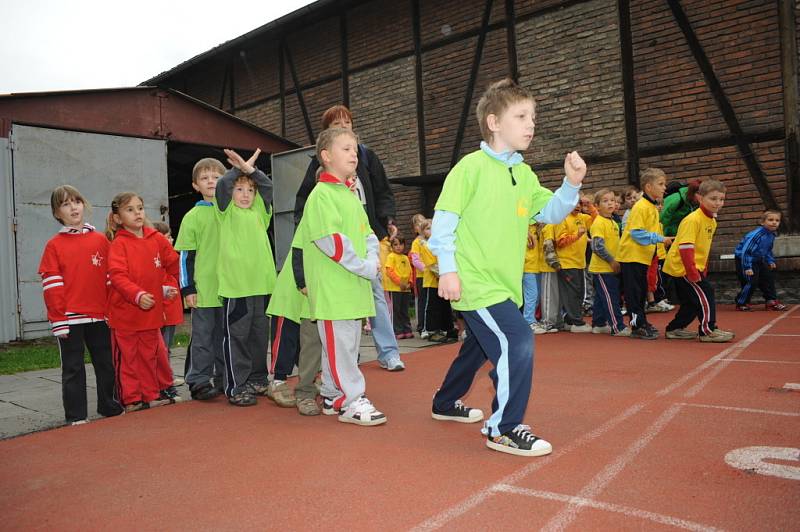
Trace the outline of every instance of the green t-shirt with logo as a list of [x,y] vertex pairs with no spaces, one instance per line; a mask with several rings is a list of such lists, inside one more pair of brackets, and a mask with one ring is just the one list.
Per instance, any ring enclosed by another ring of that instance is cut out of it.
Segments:
[[302,241],[304,272],[307,286],[311,320],[341,320],[358,319],[376,315],[370,281],[350,272],[319,250],[314,241],[338,232],[349,238],[358,257],[366,258],[366,237],[372,233],[365,209],[353,193],[343,184],[318,182],[308,197],[301,224],[304,228]]
[[511,299],[518,306],[522,305],[522,280],[528,229],[531,218],[542,210],[553,195],[551,191],[541,186],[536,175],[526,163],[519,163],[511,168],[480,150],[463,157],[447,176],[435,208],[457,214],[460,218],[456,231],[456,263],[461,285],[461,299],[450,303],[455,310],[478,310]]
[[295,247],[300,248],[302,239],[302,221],[295,233],[290,250],[287,256],[282,269],[278,275],[272,295],[266,313],[272,316],[281,316],[298,323],[303,319],[308,319],[310,315],[308,297],[297,289],[292,264],[293,251]]
[[219,230],[220,226],[219,211],[214,203],[200,200],[182,219],[174,248],[179,251],[195,251],[194,274],[194,282],[197,293],[197,306],[202,308],[217,307],[222,306],[218,294],[218,285],[217,264],[219,252]]
[[236,298],[259,295],[269,295],[274,287],[276,276],[274,261],[267,231],[271,217],[271,208],[267,208],[260,195],[256,194],[253,204],[247,209],[239,208],[232,200],[221,214],[219,265],[218,271],[219,285],[219,296],[227,298]]

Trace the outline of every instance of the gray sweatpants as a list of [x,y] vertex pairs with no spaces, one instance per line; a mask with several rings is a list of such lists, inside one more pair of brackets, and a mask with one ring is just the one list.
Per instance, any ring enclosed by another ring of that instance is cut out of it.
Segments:
[[188,349],[185,368],[185,381],[190,387],[200,384],[209,383],[214,377],[214,385],[219,389],[223,389],[224,359],[222,347],[223,339],[223,307],[218,307],[192,308],[191,315],[192,334]]
[[269,334],[269,322],[266,315],[268,296],[259,295],[239,298],[223,299],[224,318],[223,325],[223,351],[225,359],[225,393],[229,397],[245,391],[248,383],[267,385],[267,350]]
[[580,269],[565,268],[558,272],[558,281],[561,303],[566,313],[564,320],[567,325],[582,325],[585,323],[582,318],[583,312],[583,303],[585,286],[584,281],[584,271]]
[[563,325],[558,278],[558,272],[541,272],[541,285],[539,289],[539,293],[541,313],[540,325],[547,328],[556,328],[561,329]]
[[358,355],[361,333],[361,320],[318,320],[317,325],[322,346],[322,385],[321,394],[325,397],[332,400],[334,408],[338,410],[344,409],[352,402],[365,393],[365,379],[358,366]]
[[307,398],[315,399],[317,395],[317,391],[314,381],[321,367],[322,346],[320,340],[320,334],[317,327],[317,323],[306,319],[302,319],[300,325],[300,349],[298,365],[298,372],[299,380],[294,390],[296,398],[299,400]]

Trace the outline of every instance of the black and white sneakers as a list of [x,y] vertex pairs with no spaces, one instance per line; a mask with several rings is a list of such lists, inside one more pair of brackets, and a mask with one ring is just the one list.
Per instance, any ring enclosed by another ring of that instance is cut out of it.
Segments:
[[481,421],[483,418],[483,413],[480,409],[467,407],[459,399],[450,410],[439,410],[434,406],[432,409],[432,418],[437,420],[448,421],[453,421],[463,423],[473,423]]
[[546,455],[552,453],[552,447],[550,443],[532,434],[529,426],[520,424],[513,429],[497,437],[488,436],[486,442],[486,446],[497,451],[520,456],[534,457]]

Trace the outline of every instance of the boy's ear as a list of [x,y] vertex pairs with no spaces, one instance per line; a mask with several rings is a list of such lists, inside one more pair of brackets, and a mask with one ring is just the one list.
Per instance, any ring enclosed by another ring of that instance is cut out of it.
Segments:
[[494,114],[490,114],[486,116],[487,125],[490,131],[495,132],[499,131],[499,117]]
[[196,192],[200,192],[199,186],[198,186],[196,182],[193,181],[192,183],[192,187]]

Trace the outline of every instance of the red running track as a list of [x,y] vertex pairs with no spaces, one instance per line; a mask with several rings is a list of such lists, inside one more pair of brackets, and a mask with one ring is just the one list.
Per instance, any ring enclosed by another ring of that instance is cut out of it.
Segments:
[[[738,334],[729,345],[681,341],[646,341],[565,333],[537,336],[534,387],[526,421],[555,446],[552,456],[530,459],[487,450],[477,425],[436,422],[430,418],[430,400],[458,346],[435,347],[406,356],[407,371],[387,374],[374,363],[363,366],[371,400],[390,417],[385,426],[366,428],[338,423],[334,417],[300,417],[294,409],[280,409],[265,398],[254,408],[229,407],[224,401],[176,405],[0,442],[0,508],[3,530],[142,530],[165,529],[222,530],[242,529],[447,530],[503,529],[508,530],[597,530],[658,529],[797,530],[800,517],[800,391],[790,389],[800,381],[800,312],[796,306],[788,313],[719,311],[719,325]],[[492,390],[485,366],[465,401],[489,413]],[[652,316],[661,331],[670,315]]]

